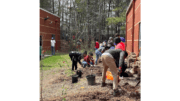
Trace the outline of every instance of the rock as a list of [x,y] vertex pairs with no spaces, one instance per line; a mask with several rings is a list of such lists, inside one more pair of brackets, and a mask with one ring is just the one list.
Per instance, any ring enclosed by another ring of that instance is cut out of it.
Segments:
[[138,59],[136,60],[141,61],[141,56],[136,58]]

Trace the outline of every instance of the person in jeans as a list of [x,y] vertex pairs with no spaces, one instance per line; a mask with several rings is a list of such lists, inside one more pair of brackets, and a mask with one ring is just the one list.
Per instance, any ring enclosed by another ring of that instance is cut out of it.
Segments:
[[55,44],[56,42],[52,36],[51,45],[52,56],[53,55],[55,54]]
[[71,51],[69,54],[70,59],[71,57],[72,65],[72,71],[74,71],[74,66],[76,71],[77,69],[77,63],[78,61],[81,66],[82,64],[80,60],[88,54],[86,53],[85,55],[85,51],[83,54],[77,51]]
[[99,47],[99,44],[98,39],[96,39],[95,45],[95,49],[96,51]]
[[83,66],[84,69],[86,66],[90,67],[90,65],[94,65],[93,54],[91,51],[85,58],[84,56],[84,61],[82,62]]
[[[107,69],[109,68],[111,73],[112,73],[113,77],[113,96],[116,96],[121,93],[119,91],[118,89],[119,75],[121,73],[122,69],[123,61],[127,56],[128,55],[126,51],[122,51],[121,49],[110,49],[106,51],[102,54],[102,56],[101,57],[104,69],[102,73],[102,80],[101,87],[103,87],[107,84],[105,84],[106,76]],[[118,65],[119,68],[117,68],[115,60],[116,61],[120,62],[119,63],[119,67]]]
[[99,48],[95,51],[96,56],[95,65],[97,65],[97,60],[98,62],[99,57],[101,57],[102,53],[110,48],[108,47],[103,46]]

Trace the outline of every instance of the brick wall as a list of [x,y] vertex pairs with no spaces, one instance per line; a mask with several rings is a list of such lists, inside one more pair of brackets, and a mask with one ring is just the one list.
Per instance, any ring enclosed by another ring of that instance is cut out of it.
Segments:
[[[41,8],[40,9],[40,34],[42,37],[43,47],[42,45],[44,51],[45,50],[51,50],[51,45],[50,41],[52,37],[52,34],[56,35],[55,36],[56,43],[55,46],[55,50],[60,50],[60,18],[58,16],[54,15],[51,13]],[[45,17],[46,19],[48,15],[49,19],[45,20],[44,19]]]
[[[141,1],[139,0],[135,0],[135,8],[134,10],[133,7],[133,2],[129,5],[129,9],[127,10],[126,17],[127,21],[126,19],[126,51],[129,53],[133,52],[132,51],[133,39],[134,41],[134,45],[133,50],[134,48],[134,52],[137,56],[138,52],[139,46],[139,23],[141,22],[141,18],[140,14],[141,16],[140,12],[141,14],[140,8],[141,10]],[[132,23],[133,25],[133,19],[134,19],[134,33],[132,33],[133,28]],[[133,17],[133,9],[134,11],[135,13],[134,18]],[[134,35],[134,38],[131,37]]]

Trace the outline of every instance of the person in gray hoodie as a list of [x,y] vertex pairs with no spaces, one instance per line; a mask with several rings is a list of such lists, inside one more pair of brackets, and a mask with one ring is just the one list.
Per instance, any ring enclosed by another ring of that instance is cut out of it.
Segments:
[[[122,69],[122,68],[124,60],[128,55],[129,54],[125,51],[120,50],[122,49],[110,49],[106,51],[102,54],[102,56],[101,57],[104,69],[102,75],[102,82],[101,87],[103,87],[107,84],[105,84],[106,76],[106,72],[109,67],[111,74],[112,72],[113,78],[113,95],[116,96],[120,93],[118,89],[118,80],[120,73],[121,75]],[[118,67],[120,68],[117,68],[116,63],[117,60],[119,63]]]

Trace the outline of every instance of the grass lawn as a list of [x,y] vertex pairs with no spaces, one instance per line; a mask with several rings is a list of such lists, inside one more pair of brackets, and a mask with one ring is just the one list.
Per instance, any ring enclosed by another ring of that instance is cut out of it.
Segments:
[[57,54],[52,56],[46,57],[40,61],[40,63],[42,67],[43,70],[48,70],[52,68],[56,68],[61,67],[59,68],[66,67],[70,67],[72,63],[71,62],[70,57],[69,59],[69,54],[67,53],[65,54],[64,52],[63,54],[61,53]]
[[[40,67],[41,65],[40,70],[41,72],[49,70],[56,69],[56,68],[59,69],[63,69],[66,75],[66,76],[70,76],[75,73],[71,71],[72,67],[72,63],[69,56],[69,53],[56,53],[56,54],[52,56],[46,57],[40,61]],[[93,57],[95,61],[95,54],[93,54],[94,55]],[[49,73],[53,75],[57,73]],[[85,50],[80,51],[83,53],[84,51]],[[88,52],[89,54],[89,51]]]

